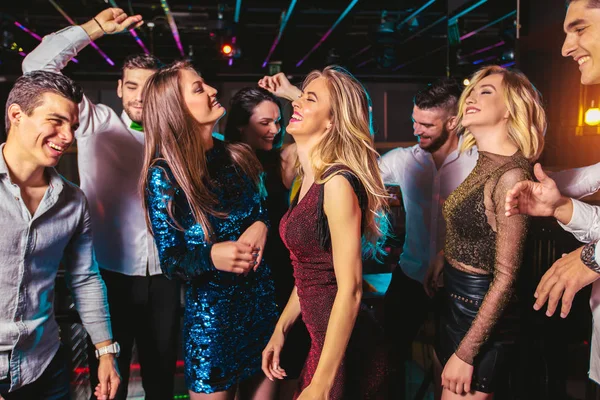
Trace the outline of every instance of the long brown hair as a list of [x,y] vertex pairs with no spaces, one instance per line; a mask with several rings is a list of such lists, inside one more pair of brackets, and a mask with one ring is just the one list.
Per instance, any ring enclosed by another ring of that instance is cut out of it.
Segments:
[[[148,217],[145,191],[147,187],[149,169],[158,161],[162,160],[169,166],[175,180],[174,184],[184,192],[194,218],[203,228],[206,240],[210,241],[212,230],[208,217],[212,215],[222,218],[228,214],[215,210],[219,199],[211,192],[205,152],[207,149],[202,137],[198,132],[201,128],[186,106],[181,89],[180,72],[185,69],[194,70],[190,63],[179,61],[160,69],[149,78],[144,89],[143,114],[143,123],[145,134],[145,152],[140,185],[142,192],[143,207],[146,212],[146,221],[151,230],[151,225]],[[233,161],[261,190],[262,186],[261,177],[262,171],[259,163],[251,149],[244,144],[225,144],[226,148]],[[182,229],[174,217],[173,204],[169,204],[169,214],[175,226]]]
[[328,66],[322,71],[313,71],[305,79],[303,88],[319,77],[325,78],[331,99],[332,128],[312,150],[310,155],[316,181],[322,183],[336,173],[330,175],[327,179],[323,179],[323,175],[331,166],[342,165],[348,167],[359,180],[365,189],[368,202],[368,209],[364,217],[363,254],[376,257],[384,252],[383,247],[389,228],[387,200],[389,196],[385,188],[378,165],[378,154],[374,148],[372,122],[371,101],[366,89],[353,75],[343,68],[336,66]]

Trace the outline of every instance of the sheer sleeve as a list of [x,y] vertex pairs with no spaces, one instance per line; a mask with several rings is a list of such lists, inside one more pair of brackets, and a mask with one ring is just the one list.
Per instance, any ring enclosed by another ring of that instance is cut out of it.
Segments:
[[167,171],[162,167],[152,167],[149,171],[149,177],[146,195],[150,220],[154,237],[158,250],[161,269],[169,278],[178,277],[187,281],[216,270],[212,262],[211,255],[212,243],[205,242],[201,226],[195,223],[189,227],[181,229],[177,227],[171,216],[172,214],[169,210],[170,205],[175,201],[175,188],[167,175]]
[[507,171],[499,178],[495,187],[485,194],[487,203],[492,207],[493,215],[489,223],[495,225],[496,237],[496,247],[492,281],[488,291],[470,328],[457,349],[456,354],[460,359],[472,365],[481,347],[488,339],[497,321],[501,316],[513,293],[518,272],[522,259],[524,245],[528,229],[529,217],[524,215],[505,216],[504,204],[506,193],[519,181],[531,179],[530,175],[526,170],[519,168],[514,168]]

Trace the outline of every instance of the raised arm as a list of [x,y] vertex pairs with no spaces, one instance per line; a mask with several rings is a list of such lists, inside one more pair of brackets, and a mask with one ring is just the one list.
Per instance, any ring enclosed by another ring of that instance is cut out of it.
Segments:
[[93,40],[97,40],[105,34],[111,34],[118,33],[131,26],[136,27],[141,25],[142,19],[140,15],[128,17],[120,8],[108,8],[97,15],[92,19],[82,25],[69,27],[55,33],[45,36],[42,42],[24,59],[22,67],[24,73],[36,70],[44,70],[59,73],[73,57]]
[[[23,61],[22,68],[24,73],[36,70],[45,70],[60,73],[70,60],[74,57],[93,40],[97,40],[106,33],[108,34],[117,33],[131,26],[137,27],[142,23],[140,15],[129,17],[121,9],[115,8],[110,8],[101,12],[92,19],[82,25],[69,27],[57,32],[45,36],[42,41]],[[74,134],[79,138],[103,131],[109,124],[114,111],[105,105],[92,103],[86,95],[79,106],[79,118],[80,126]]]
[[298,99],[301,95],[301,90],[295,86],[291,84],[286,76],[282,71],[272,76],[266,76],[259,80],[258,83],[259,87],[263,88],[269,91],[275,95],[286,100],[291,101]]
[[361,241],[361,209],[359,205],[358,198],[352,186],[345,176],[338,174],[327,181],[324,186],[324,198],[323,207],[326,215],[331,236],[331,243],[333,258],[333,265],[338,288],[328,323],[323,349],[315,372],[312,381],[302,394],[309,398],[326,398],[333,384],[337,371],[344,356],[359,311],[362,294],[362,264]]

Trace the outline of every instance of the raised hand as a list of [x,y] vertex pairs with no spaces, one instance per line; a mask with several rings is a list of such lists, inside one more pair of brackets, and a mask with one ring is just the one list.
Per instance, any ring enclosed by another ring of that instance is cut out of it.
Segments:
[[141,15],[129,16],[120,8],[109,8],[102,11],[89,21],[81,25],[81,26],[92,40],[96,40],[105,34],[117,34],[129,29],[134,29],[142,25],[143,21]]
[[128,16],[121,8],[109,8],[96,15],[95,19],[100,25],[105,34],[113,34],[120,33],[127,29],[135,29],[143,24],[142,15]]
[[283,72],[280,72],[275,75],[271,76],[265,76],[257,82],[260,87],[267,90],[272,93],[278,97],[286,99],[292,101],[296,99],[301,95],[301,91],[296,87],[292,85]]

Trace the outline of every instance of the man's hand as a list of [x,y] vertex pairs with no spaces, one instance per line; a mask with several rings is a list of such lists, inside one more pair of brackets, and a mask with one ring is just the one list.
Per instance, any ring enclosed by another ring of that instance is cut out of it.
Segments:
[[[115,358],[113,354],[107,354],[100,357],[99,361],[98,374],[99,384],[96,388],[95,395],[99,400],[103,400],[114,399],[115,397],[121,380]],[[127,382],[123,383],[127,385]]]
[[512,189],[507,192],[505,203],[506,216],[510,216],[518,214],[522,214],[534,216],[552,216],[564,224],[568,224],[572,216],[572,202],[567,198],[561,195],[554,180],[549,177],[542,169],[540,164],[536,163],[534,167],[534,173],[539,182],[525,181],[518,182]]
[[431,263],[426,273],[423,284],[426,293],[429,297],[433,298],[438,289],[443,286],[443,278],[442,274],[445,261],[444,257],[443,252],[440,252]]
[[141,15],[129,16],[120,8],[108,8],[99,13],[91,20],[82,25],[81,26],[92,40],[96,40],[105,34],[115,34],[120,33],[128,29],[134,29],[142,25],[143,21]]
[[548,271],[543,276],[538,286],[534,295],[537,299],[534,305],[534,309],[538,310],[548,301],[548,305],[546,315],[550,317],[553,315],[562,296],[562,300],[561,317],[565,319],[570,311],[575,294],[584,287],[592,283],[598,279],[600,275],[589,268],[581,261],[581,254],[583,247],[581,247],[568,254],[564,254],[562,258],[556,261]]

